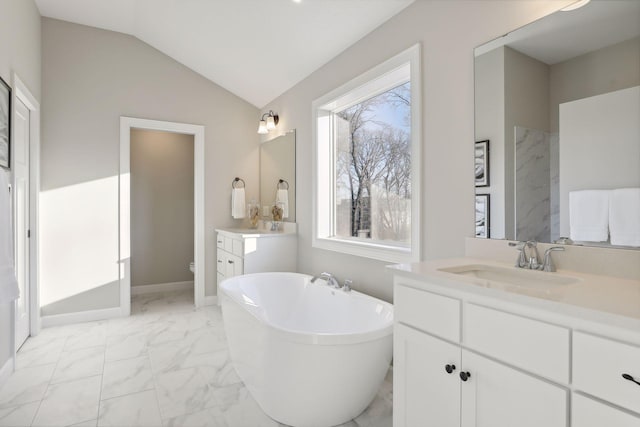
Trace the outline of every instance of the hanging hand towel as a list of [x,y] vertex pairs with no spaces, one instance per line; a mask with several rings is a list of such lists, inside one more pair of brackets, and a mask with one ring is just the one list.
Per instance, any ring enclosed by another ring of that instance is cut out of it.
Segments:
[[288,193],[288,189],[278,189],[276,195],[276,203],[280,203],[282,204],[283,214],[283,218],[288,218],[289,216],[289,206]]
[[608,240],[609,211],[609,201],[611,190],[584,190],[582,191],[573,191],[569,193],[570,236],[572,240],[577,241],[600,242],[604,242]]
[[234,219],[241,219],[245,218],[246,213],[245,190],[242,186],[242,188],[232,188],[231,214]]
[[8,190],[8,174],[0,168],[0,305],[8,303],[13,301],[19,297],[19,290],[15,275],[14,267],[13,248],[13,235],[11,225],[11,213],[10,194]]
[[640,247],[640,188],[625,188],[613,190],[611,195],[609,217],[609,224],[611,236],[611,244],[629,246]]

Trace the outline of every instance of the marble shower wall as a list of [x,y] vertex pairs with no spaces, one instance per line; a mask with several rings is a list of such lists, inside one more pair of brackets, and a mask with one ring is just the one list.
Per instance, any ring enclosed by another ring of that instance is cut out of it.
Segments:
[[557,233],[559,229],[558,179],[558,140],[557,136],[544,131],[515,126],[516,152],[515,156],[516,180],[515,186],[516,190],[515,199],[516,240],[535,240],[539,242],[550,242],[553,234]]

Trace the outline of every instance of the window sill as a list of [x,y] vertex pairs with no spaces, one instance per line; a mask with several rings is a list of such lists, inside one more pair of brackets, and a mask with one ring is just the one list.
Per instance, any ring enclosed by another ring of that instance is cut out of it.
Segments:
[[420,259],[414,255],[409,248],[360,241],[335,238],[323,238],[317,237],[313,239],[313,247],[372,259],[393,263],[401,263],[416,262]]

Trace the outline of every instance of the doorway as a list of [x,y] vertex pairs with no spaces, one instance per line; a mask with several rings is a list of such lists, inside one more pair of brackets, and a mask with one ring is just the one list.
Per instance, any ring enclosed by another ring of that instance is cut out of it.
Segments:
[[13,187],[14,245],[16,279],[20,290],[20,296],[16,301],[14,308],[14,351],[18,350],[24,343],[28,337],[38,335],[40,328],[40,319],[38,295],[38,205],[39,183],[39,141],[40,107],[38,102],[18,76],[13,73],[13,83],[14,93],[12,155]]
[[131,129],[130,167],[131,171],[131,295],[177,291],[187,291],[193,297],[193,274],[190,270],[190,264],[194,262],[194,139],[193,135],[143,129]]
[[13,168],[14,174],[14,248],[16,277],[18,284],[20,295],[16,301],[15,310],[15,344],[16,350],[20,348],[30,334],[30,305],[29,272],[30,260],[29,251],[30,217],[29,213],[30,177],[29,149],[30,111],[17,97],[14,108]]
[[120,117],[120,160],[119,183],[119,205],[120,217],[119,226],[120,230],[119,247],[120,279],[120,305],[122,315],[128,316],[131,312],[131,181],[131,129],[138,129],[168,132],[193,136],[193,175],[194,183],[193,187],[194,201],[193,213],[194,247],[194,301],[196,308],[205,305],[205,286],[204,282],[205,260],[204,194],[204,126],[180,123],[151,120],[126,117]]

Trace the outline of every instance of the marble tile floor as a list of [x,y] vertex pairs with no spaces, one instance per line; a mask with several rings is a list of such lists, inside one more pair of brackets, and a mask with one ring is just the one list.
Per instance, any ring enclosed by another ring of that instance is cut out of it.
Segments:
[[[176,293],[136,295],[132,300],[132,315],[128,317],[43,329],[37,337],[29,338],[17,354],[16,371],[0,390],[0,426],[112,426],[123,427],[144,426],[183,427],[200,426],[223,427],[276,427],[283,426],[265,415],[239,379],[230,363],[220,310],[217,306],[194,310],[192,293]],[[356,419],[343,425],[347,427],[392,427],[392,384],[391,369],[374,402]]]

